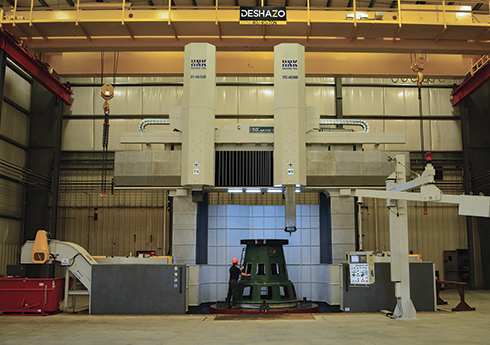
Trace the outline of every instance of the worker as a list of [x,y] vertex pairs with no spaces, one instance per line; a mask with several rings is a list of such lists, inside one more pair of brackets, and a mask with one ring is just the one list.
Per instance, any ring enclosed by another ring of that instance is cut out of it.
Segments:
[[235,256],[232,260],[232,265],[229,270],[230,274],[229,287],[227,296],[226,300],[228,308],[235,307],[238,299],[238,279],[240,276],[248,276],[252,275],[242,272],[244,267],[238,268],[238,260]]

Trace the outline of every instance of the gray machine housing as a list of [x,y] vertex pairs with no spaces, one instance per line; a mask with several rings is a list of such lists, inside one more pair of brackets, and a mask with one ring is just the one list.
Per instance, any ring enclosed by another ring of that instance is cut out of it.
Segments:
[[[376,283],[365,286],[354,286],[350,285],[348,264],[343,264],[342,293],[342,302],[341,309],[347,312],[378,312],[382,310],[393,310],[396,304],[395,291],[395,286],[390,277],[390,262],[375,262],[375,267]],[[435,278],[434,264],[431,262],[410,262],[410,296],[417,311],[436,311]]]
[[187,269],[186,265],[177,265],[167,264],[163,265],[127,264],[105,264],[92,266],[92,289],[90,303],[91,314],[186,314],[186,283]]

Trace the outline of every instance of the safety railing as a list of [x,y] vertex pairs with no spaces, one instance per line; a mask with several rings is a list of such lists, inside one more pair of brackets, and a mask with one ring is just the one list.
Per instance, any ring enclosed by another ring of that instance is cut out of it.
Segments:
[[[366,7],[358,6],[362,3],[358,0],[351,0],[352,7],[322,7],[313,5],[310,0],[306,0],[306,6],[288,6],[287,11],[305,12],[304,18],[309,26],[314,21],[320,20],[317,13],[327,14],[321,17],[321,21],[331,22],[350,21],[356,26],[360,23],[371,21],[398,23],[400,27],[405,23],[431,22],[441,24],[446,28],[448,24],[473,25],[489,24],[489,10],[480,10],[484,7],[488,8],[489,0],[475,2],[467,0],[458,1],[458,6],[449,1],[425,1],[425,4],[418,4],[414,1],[407,1],[397,0],[392,2],[390,7]],[[123,24],[127,20],[127,12],[141,10],[161,10],[168,11],[167,19],[169,23],[173,20],[172,12],[183,10],[211,10],[216,12],[214,17],[217,25],[219,23],[219,11],[239,10],[239,7],[219,4],[219,0],[214,0],[214,6],[180,6],[177,0],[150,1],[153,5],[144,2],[125,0],[115,2],[101,3],[92,1],[78,0],[74,3],[70,0],[71,7],[67,1],[66,5],[48,7],[40,5],[38,0],[14,0],[13,6],[8,6],[8,2],[4,2],[4,6],[0,14],[0,22],[8,21],[14,23],[28,21],[32,25],[35,13],[39,11],[76,11],[75,22],[78,23],[80,11],[115,10],[121,11],[121,20]],[[261,0],[261,5],[265,6],[265,0]]]

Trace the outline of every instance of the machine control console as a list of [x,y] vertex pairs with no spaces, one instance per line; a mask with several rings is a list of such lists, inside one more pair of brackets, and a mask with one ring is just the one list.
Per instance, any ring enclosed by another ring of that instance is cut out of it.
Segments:
[[349,267],[350,284],[357,285],[367,285],[375,283],[374,262],[374,256],[372,252],[347,252]]

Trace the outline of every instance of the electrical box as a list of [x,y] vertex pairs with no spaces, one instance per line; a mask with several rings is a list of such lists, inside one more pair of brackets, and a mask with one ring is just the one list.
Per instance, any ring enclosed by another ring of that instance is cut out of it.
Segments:
[[374,261],[374,257],[373,252],[347,252],[349,267],[350,284],[355,285],[365,285],[374,284],[375,280]]

